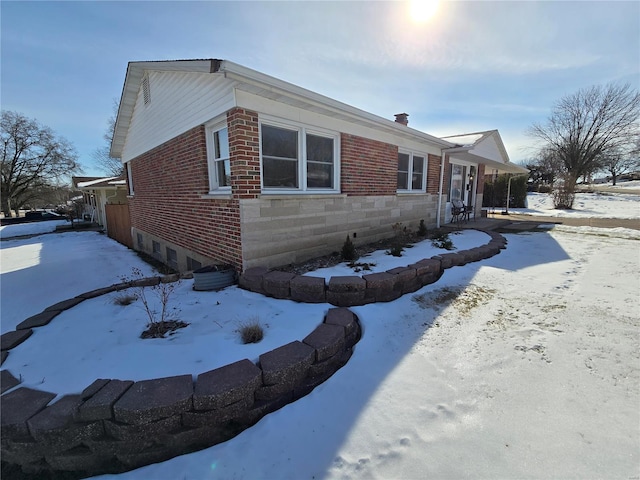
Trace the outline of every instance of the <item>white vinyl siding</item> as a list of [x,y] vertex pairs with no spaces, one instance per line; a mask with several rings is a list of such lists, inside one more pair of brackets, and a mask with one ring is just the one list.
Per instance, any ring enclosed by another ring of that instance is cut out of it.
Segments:
[[153,99],[145,106],[143,88],[140,88],[132,116],[131,123],[122,153],[122,161],[128,161],[197,126],[205,123],[235,106],[234,93],[235,82],[217,74],[177,72],[159,72],[153,71],[148,73],[149,87]]

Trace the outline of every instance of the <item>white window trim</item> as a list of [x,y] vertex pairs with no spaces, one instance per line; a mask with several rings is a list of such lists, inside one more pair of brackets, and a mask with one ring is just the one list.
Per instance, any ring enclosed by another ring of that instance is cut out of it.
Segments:
[[216,162],[223,161],[226,159],[215,159],[215,147],[213,139],[214,133],[223,129],[226,128],[228,133],[228,127],[226,119],[217,119],[212,121],[205,125],[206,144],[207,152],[207,164],[209,188],[209,195],[227,195],[231,193],[231,186],[220,186],[216,168]]
[[[274,117],[266,116],[261,116],[258,128],[259,134],[261,176],[261,193],[265,195],[276,195],[317,194],[319,195],[340,193],[340,132],[329,130],[297,122],[289,121]],[[274,127],[297,131],[298,135],[298,176],[299,188],[265,187],[263,174],[262,135],[262,124]],[[307,179],[306,139],[307,134],[330,138],[333,140],[334,151],[333,174],[333,188],[307,188]]]
[[[399,148],[398,150],[398,154],[405,154],[409,155],[409,169],[407,181],[408,186],[412,185],[413,161],[414,156],[422,157],[424,161],[423,168],[423,174],[421,189],[412,189],[414,188],[402,189],[398,188],[396,193],[405,194],[424,194],[426,191],[428,164],[428,155],[423,152],[416,151]],[[396,167],[396,173],[398,170]]]
[[126,162],[127,175],[128,191],[129,196],[134,196],[134,187],[132,173],[131,162],[129,161],[130,162]]

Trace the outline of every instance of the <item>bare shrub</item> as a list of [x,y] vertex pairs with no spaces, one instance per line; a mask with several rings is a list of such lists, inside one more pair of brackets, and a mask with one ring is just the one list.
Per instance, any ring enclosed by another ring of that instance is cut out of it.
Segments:
[[121,292],[116,295],[113,300],[113,303],[120,306],[126,306],[131,304],[136,301],[138,297],[134,294],[127,293]]
[[256,343],[260,342],[264,336],[264,332],[263,328],[258,319],[253,319],[249,321],[240,325],[239,332],[241,340],[243,344]]

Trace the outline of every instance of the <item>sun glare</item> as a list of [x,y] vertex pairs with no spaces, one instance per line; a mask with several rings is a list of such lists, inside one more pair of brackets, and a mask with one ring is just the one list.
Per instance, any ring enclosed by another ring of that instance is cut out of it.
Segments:
[[410,0],[410,13],[412,20],[416,23],[425,23],[434,16],[438,8],[439,4],[439,0]]

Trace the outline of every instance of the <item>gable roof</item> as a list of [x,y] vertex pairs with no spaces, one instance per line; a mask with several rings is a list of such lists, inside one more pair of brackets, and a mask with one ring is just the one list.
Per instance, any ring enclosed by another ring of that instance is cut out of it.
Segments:
[[150,71],[172,71],[221,75],[237,82],[235,88],[266,98],[329,116],[394,134],[403,137],[430,143],[441,148],[454,146],[450,142],[382,117],[373,114],[295,85],[226,60],[214,59],[187,60],[151,61],[129,62],[117,115],[111,147],[111,157],[120,158],[126,139],[128,129],[130,125],[137,97],[145,72]]
[[477,132],[441,137],[455,145],[446,151],[452,156],[476,163],[483,163],[490,169],[496,170],[500,173],[527,174],[529,170],[519,165],[511,163],[505,147],[498,130],[491,130],[487,131]]

